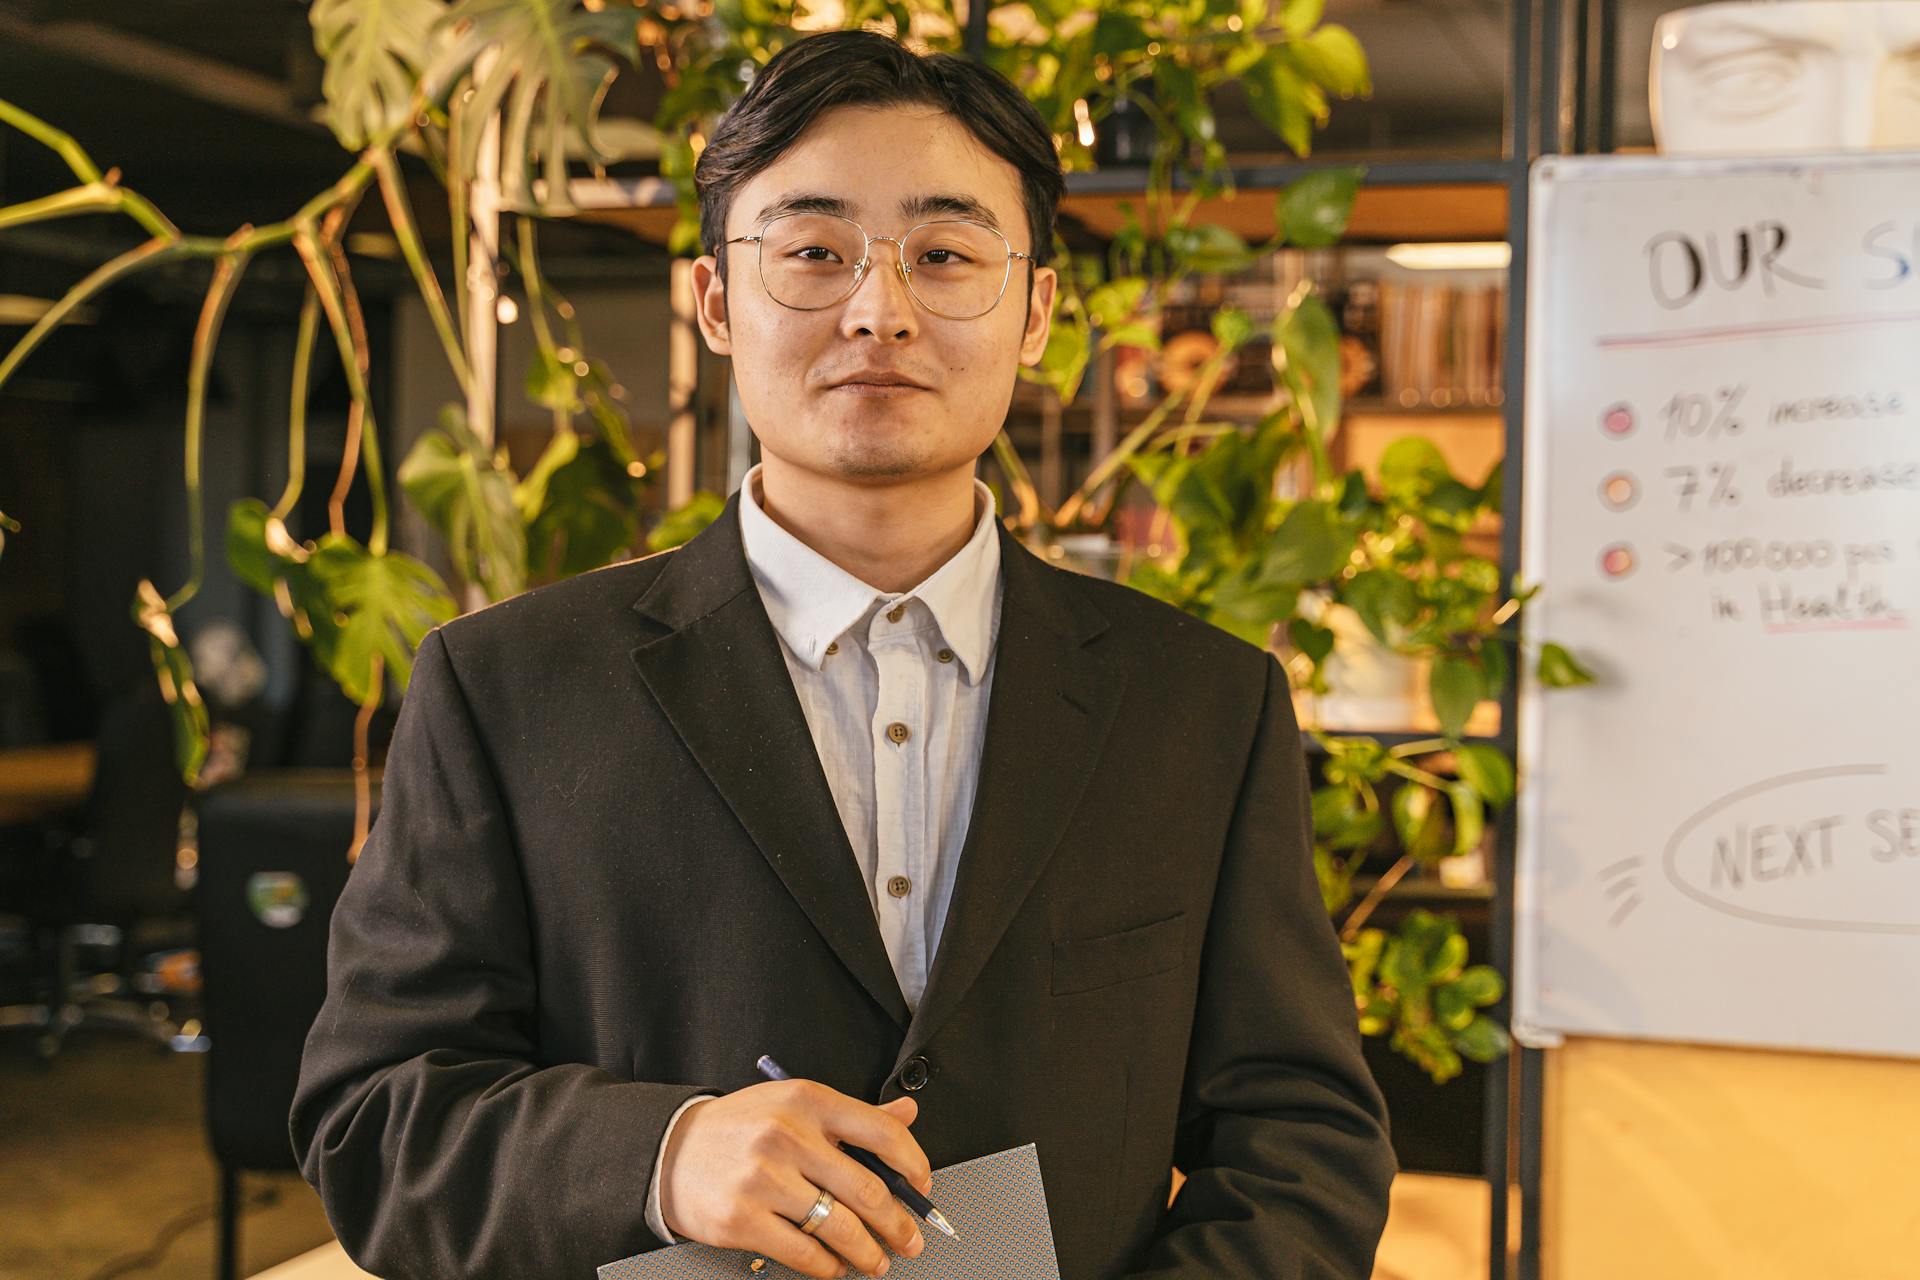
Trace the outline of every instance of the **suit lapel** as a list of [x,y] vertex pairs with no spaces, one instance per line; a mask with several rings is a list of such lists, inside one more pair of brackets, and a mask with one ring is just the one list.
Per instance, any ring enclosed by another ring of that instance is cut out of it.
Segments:
[[736,489],[713,524],[674,553],[634,609],[670,629],[632,650],[632,659],[666,716],[776,873],[847,968],[905,1033],[901,1061],[929,1040],[971,987],[1054,852],[1093,772],[1121,697],[1123,676],[1084,645],[1108,626],[1105,617],[999,523],[1003,601],[978,784],[941,938],[922,1000],[910,1016],[773,628],[744,559]]
[[674,630],[631,651],[635,665],[676,731],[784,884],[850,972],[903,1030],[910,1019],[853,853],[773,629],[747,567],[740,537],[737,489],[713,524],[676,551],[634,608]]
[[1124,673],[1083,646],[1107,627],[1107,620],[1068,582],[996,522],[1001,541],[1003,604],[977,788],[938,949],[895,1067],[929,1041],[968,992],[1053,855],[1094,771],[1123,693]]

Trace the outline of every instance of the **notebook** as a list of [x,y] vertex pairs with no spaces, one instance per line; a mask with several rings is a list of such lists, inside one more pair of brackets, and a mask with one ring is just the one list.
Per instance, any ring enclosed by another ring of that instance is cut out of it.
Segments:
[[[912,1259],[889,1254],[888,1280],[1059,1280],[1060,1276],[1034,1143],[934,1170],[930,1197],[957,1233],[954,1237],[921,1223],[924,1251]],[[597,1270],[598,1280],[789,1280],[803,1275],[767,1257],[690,1241],[602,1265]]]

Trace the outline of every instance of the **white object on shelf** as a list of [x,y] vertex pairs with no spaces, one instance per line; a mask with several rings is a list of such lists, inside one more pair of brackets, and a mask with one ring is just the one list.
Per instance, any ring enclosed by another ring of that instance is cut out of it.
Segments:
[[1920,146],[1920,104],[1910,50],[1920,42],[1920,7],[1909,0],[1736,0],[1685,8],[1664,14],[1656,23],[1650,61],[1649,86],[1652,121],[1659,150],[1669,154],[1771,154]]

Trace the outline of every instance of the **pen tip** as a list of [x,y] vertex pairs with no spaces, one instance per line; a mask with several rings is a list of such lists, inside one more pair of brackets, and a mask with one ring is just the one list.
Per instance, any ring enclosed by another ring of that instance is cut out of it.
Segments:
[[951,1237],[955,1237],[956,1233],[939,1210],[933,1210],[927,1215],[926,1220]]

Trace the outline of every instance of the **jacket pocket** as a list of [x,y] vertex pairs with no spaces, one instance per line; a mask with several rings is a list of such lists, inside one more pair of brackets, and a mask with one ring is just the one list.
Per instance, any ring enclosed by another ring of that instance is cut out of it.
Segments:
[[1163,972],[1177,967],[1182,959],[1185,911],[1163,919],[1116,932],[1081,939],[1055,940],[1052,945],[1051,991],[1057,995],[1094,989]]

